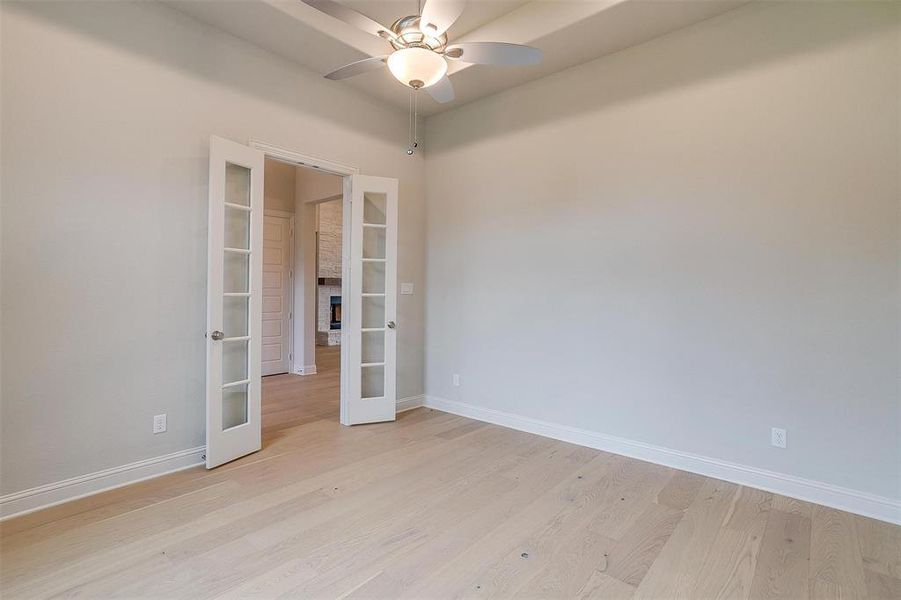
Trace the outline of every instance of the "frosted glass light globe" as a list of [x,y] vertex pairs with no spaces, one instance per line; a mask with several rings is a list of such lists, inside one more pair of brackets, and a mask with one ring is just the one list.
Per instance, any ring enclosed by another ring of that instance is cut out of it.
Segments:
[[396,79],[405,85],[415,88],[428,87],[436,83],[443,78],[447,71],[447,62],[440,54],[423,48],[413,47],[398,50],[391,54],[387,61],[389,69]]

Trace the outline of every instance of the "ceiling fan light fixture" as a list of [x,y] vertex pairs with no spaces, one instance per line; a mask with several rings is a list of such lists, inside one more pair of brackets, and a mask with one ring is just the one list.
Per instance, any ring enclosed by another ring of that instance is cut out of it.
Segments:
[[388,67],[394,77],[404,85],[415,88],[424,88],[433,85],[442,79],[447,71],[447,62],[440,54],[423,48],[413,47],[398,50],[392,53],[387,60]]

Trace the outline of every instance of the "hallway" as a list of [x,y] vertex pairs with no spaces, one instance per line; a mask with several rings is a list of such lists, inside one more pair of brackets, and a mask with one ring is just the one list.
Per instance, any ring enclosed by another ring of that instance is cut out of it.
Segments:
[[262,432],[264,445],[282,430],[319,420],[332,420],[335,424],[339,421],[340,357],[340,346],[316,346],[317,375],[308,376],[285,374],[269,376],[262,379]]

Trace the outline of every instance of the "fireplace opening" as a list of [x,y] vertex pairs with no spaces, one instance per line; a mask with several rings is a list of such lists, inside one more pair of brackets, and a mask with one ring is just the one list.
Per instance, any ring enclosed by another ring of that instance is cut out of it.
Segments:
[[330,296],[330,330],[341,330],[342,297],[341,296]]

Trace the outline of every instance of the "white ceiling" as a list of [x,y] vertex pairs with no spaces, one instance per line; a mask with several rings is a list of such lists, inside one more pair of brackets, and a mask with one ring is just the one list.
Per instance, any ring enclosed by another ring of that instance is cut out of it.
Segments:
[[[532,45],[544,50],[544,60],[540,65],[521,67],[479,66],[453,62],[449,71],[456,93],[455,101],[441,105],[422,93],[421,112],[426,115],[437,113],[645,41],[738,7],[750,0],[477,0],[469,0],[466,10],[448,33],[451,41],[500,41]],[[324,74],[350,62],[372,55],[384,54],[391,49],[386,42],[320,12],[297,0],[241,0],[222,2],[187,0],[167,0],[177,9],[286,58]],[[366,94],[404,109],[408,106],[409,90],[397,82],[386,70],[367,73],[347,80],[332,83],[337,86],[351,86]],[[417,13],[417,0],[340,0],[346,5],[387,26],[400,17]]]

